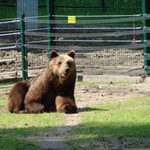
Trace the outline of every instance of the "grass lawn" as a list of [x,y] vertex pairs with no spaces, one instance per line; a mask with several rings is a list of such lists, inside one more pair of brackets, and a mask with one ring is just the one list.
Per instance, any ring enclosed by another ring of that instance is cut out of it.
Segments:
[[91,108],[86,108],[88,109],[84,112],[83,112],[81,116],[82,120],[81,124],[73,131],[72,132],[68,138],[67,136],[68,142],[71,146],[80,150],[81,149],[90,150],[98,148],[104,148],[109,149],[107,148],[122,149],[143,149],[150,149],[150,97],[145,98],[133,99],[129,100],[115,101],[106,101],[104,102],[100,105],[96,106],[92,106],[92,110]]
[[[88,107],[82,112],[79,113],[81,120],[80,124],[75,126],[71,132],[66,138],[67,143],[73,148],[79,150],[111,149],[110,148],[117,150],[123,149],[142,150],[146,150],[150,149],[150,97],[143,97],[145,98],[132,99],[124,100],[102,101],[100,105],[95,105]],[[47,135],[47,133],[55,129],[59,126],[63,126],[66,120],[64,114],[56,113],[30,114],[12,114],[7,112],[6,107],[6,96],[1,96],[0,99],[0,149],[5,150],[16,150],[18,149],[29,150],[27,149],[34,150],[38,148],[35,145],[40,135]],[[117,85],[122,87],[130,85],[126,80],[122,84],[118,80]],[[90,83],[77,82],[78,85],[88,86]],[[92,83],[92,84],[96,85],[99,83]],[[76,95],[76,97],[80,97],[80,95]],[[112,89],[114,86],[112,83]],[[103,84],[105,87],[105,82]]]
[[46,135],[46,134],[52,130],[55,130],[56,127],[59,126],[63,125],[65,120],[65,115],[63,114],[57,113],[53,113],[33,114],[12,114],[7,112],[6,107],[6,97],[4,96],[2,97],[0,97],[0,149],[3,150],[35,150],[36,148],[34,142],[36,142],[39,136],[42,134]]

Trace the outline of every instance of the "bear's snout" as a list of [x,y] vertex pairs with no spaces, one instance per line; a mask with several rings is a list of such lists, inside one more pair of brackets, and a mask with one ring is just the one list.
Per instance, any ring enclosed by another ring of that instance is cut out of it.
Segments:
[[65,70],[65,74],[68,75],[70,71],[70,68],[66,68]]

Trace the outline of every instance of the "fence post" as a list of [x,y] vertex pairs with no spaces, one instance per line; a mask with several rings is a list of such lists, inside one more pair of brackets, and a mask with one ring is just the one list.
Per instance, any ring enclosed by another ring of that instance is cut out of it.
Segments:
[[27,66],[28,68],[27,61],[27,53],[25,47],[25,23],[24,18],[25,20],[25,14],[22,14],[21,17],[21,47],[22,61],[22,80],[26,80],[28,77],[28,71],[27,68],[28,70]]
[[55,13],[55,7],[54,9],[55,5],[55,0],[47,0],[47,7],[48,21],[48,51],[47,49],[48,54],[48,58],[50,61],[50,54],[51,46],[53,45],[54,47],[55,44],[54,39],[55,38],[51,36],[51,32],[53,32],[54,34],[55,30],[54,31],[55,24],[53,24],[55,23],[51,24],[51,20],[54,20],[56,18],[53,16]]
[[148,0],[141,0],[142,2],[142,6],[143,20],[143,24],[144,28],[143,26],[145,32],[144,33],[144,69],[145,75],[150,75],[150,47],[147,46],[147,40],[150,40],[150,33],[146,33],[147,26],[148,27],[150,27],[150,20],[146,19],[146,14],[150,14],[150,6],[149,8],[150,4],[150,1]]
[[48,21],[48,36],[47,34],[48,38],[48,46],[47,51],[48,55],[48,59],[50,62],[50,51],[51,47],[50,49],[51,43],[50,33],[51,29],[50,20],[50,14],[51,16],[50,11],[50,0],[47,0],[47,7]]

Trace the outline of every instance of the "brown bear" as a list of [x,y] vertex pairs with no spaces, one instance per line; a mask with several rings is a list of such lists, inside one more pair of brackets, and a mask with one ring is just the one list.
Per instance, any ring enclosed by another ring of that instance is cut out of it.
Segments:
[[77,107],[75,103],[74,91],[76,78],[76,68],[74,59],[75,55],[75,51],[71,50],[66,54],[59,54],[55,51],[51,51],[50,57],[50,61],[48,65],[43,73],[29,80],[17,82],[12,89],[11,89],[8,100],[8,110],[12,113],[19,113],[23,112],[28,113],[37,113],[55,111],[63,112],[68,113],[76,113],[77,111]]
[[8,101],[9,99],[8,104],[8,109],[11,113],[15,112],[13,113],[17,113],[21,110],[24,110],[24,99],[27,92],[30,86],[30,82],[28,80],[26,81],[21,81],[14,85],[14,86],[11,91],[10,90]]
[[38,76],[35,77],[29,80],[20,81],[14,85],[14,86],[11,90],[9,94],[8,103],[8,108],[9,112],[14,113],[12,112],[16,113],[24,111],[25,107],[24,106],[24,100],[25,96],[28,91],[29,88],[33,81],[34,83],[35,81],[36,80]]

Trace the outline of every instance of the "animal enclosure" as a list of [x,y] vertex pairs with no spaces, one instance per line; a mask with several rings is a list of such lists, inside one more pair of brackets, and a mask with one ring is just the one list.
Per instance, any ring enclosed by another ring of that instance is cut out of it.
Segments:
[[[37,16],[27,16],[25,12],[22,17],[17,18],[14,15],[14,19],[8,18],[0,21],[0,71],[0,80],[7,78],[20,78],[22,75],[25,78],[39,74],[49,61],[49,54],[52,49],[62,53],[66,52],[71,49],[76,50],[76,57],[77,71],[86,74],[93,74],[97,75],[106,74],[127,74],[131,71],[141,69],[143,74],[144,58],[145,53],[143,50],[146,45],[144,40],[143,35],[149,33],[149,28],[143,28],[143,22],[149,19],[149,15],[143,15],[142,7],[144,4],[139,0],[96,0],[92,1],[86,0],[78,1],[80,0],[67,0],[63,1],[59,0],[51,1],[38,0],[38,11]],[[17,1],[10,6],[16,9],[17,7]],[[37,24],[37,26],[32,26],[28,27],[27,24]],[[23,1],[26,8],[28,5],[27,1]],[[2,0],[0,3],[0,7],[4,7]],[[8,5],[5,1],[5,7],[8,7]],[[9,0],[9,5],[12,3]],[[147,41],[147,46],[149,45]]]

